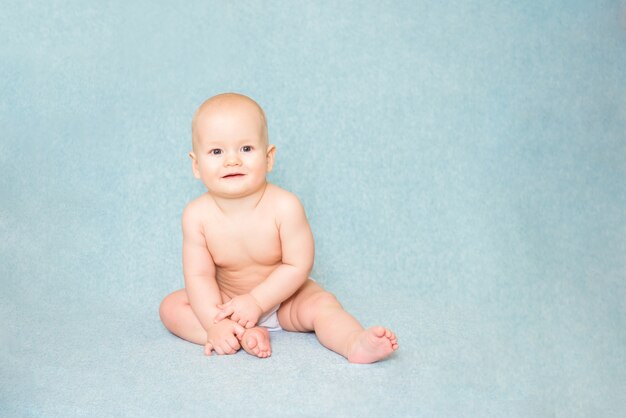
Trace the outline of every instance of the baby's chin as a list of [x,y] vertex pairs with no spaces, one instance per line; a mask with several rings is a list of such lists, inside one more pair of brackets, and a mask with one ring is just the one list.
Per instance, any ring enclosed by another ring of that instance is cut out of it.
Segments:
[[213,188],[206,188],[209,194],[216,198],[232,200],[243,199],[261,194],[263,193],[267,185],[267,181],[254,185],[243,184],[248,180],[248,175],[243,175],[229,177],[219,180],[223,183],[219,187]]

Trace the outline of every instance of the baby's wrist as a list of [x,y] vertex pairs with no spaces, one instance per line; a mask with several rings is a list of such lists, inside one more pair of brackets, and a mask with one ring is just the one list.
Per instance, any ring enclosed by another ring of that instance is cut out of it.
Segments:
[[257,296],[253,295],[253,291],[249,293],[249,295],[258,308],[263,312],[265,312],[264,306],[261,304]]
[[215,322],[215,320],[211,321],[211,324],[209,324],[208,328],[204,329],[207,331],[211,330],[218,327],[223,326],[227,323],[230,322],[234,322],[231,318],[227,317]]

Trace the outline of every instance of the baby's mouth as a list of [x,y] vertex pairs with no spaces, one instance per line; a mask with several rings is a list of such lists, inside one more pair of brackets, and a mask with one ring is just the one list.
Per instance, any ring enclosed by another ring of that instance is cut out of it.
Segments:
[[222,177],[222,178],[226,179],[227,178],[236,178],[244,176],[244,174],[238,173],[232,173],[234,174],[229,174]]

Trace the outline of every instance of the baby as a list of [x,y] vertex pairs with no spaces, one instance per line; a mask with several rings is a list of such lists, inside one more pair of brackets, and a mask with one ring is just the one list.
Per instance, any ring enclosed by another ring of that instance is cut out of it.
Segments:
[[204,346],[204,354],[234,354],[241,348],[252,355],[263,359],[271,355],[269,330],[314,332],[323,345],[354,363],[372,363],[387,357],[399,347],[394,332],[380,326],[364,329],[357,320],[344,310],[335,297],[309,277],[313,265],[314,245],[312,233],[300,201],[291,193],[267,182],[266,175],[273,169],[276,147],[268,143],[267,124],[263,110],[254,100],[240,94],[222,94],[206,100],[195,113],[192,124],[193,150],[190,154],[194,176],[203,182],[209,191],[187,205],[182,215],[184,288],[167,296],[160,305],[161,320],[172,333],[186,340]]

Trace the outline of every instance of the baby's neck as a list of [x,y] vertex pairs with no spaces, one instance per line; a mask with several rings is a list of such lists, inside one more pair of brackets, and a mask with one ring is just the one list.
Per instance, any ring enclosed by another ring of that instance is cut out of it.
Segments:
[[227,216],[230,216],[253,211],[258,206],[262,200],[268,185],[267,181],[260,189],[248,195],[235,198],[227,198],[219,196],[216,196],[208,192],[208,194],[222,213]]

